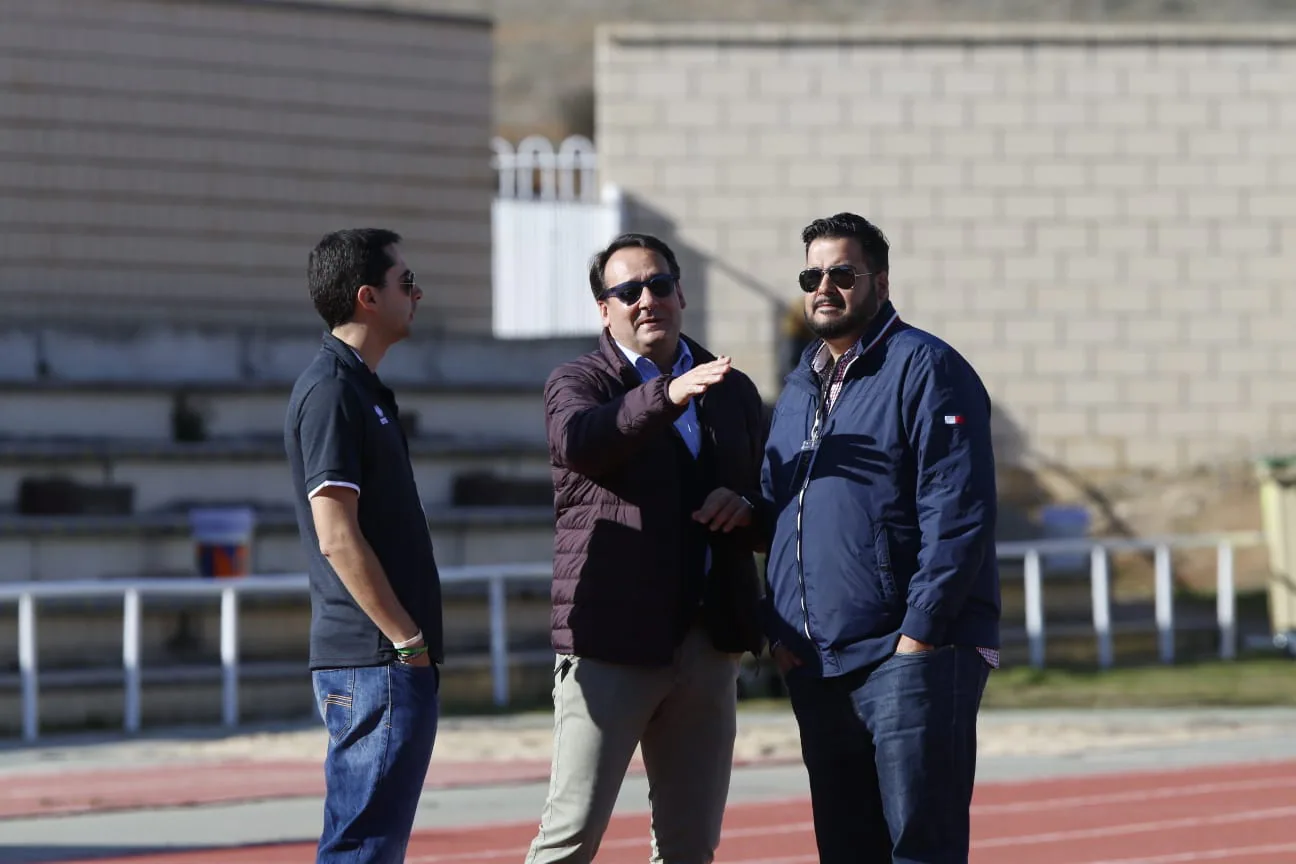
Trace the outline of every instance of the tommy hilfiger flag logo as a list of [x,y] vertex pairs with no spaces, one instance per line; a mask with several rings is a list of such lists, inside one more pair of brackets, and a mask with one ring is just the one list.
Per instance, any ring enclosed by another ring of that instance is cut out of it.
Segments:
[[962,425],[965,418],[961,415],[944,415],[944,423],[947,425]]

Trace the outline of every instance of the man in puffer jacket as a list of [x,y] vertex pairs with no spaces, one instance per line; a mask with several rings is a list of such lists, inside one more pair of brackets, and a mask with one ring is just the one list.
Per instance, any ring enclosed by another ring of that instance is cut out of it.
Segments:
[[975,778],[976,720],[989,670],[998,664],[1000,593],[995,547],[996,487],[988,395],[973,368],[947,343],[900,320],[889,296],[889,246],[881,231],[860,216],[846,213],[815,221],[803,231],[807,268],[800,273],[807,323],[819,338],[807,348],[776,404],[766,447],[757,517],[770,537],[765,627],[797,718],[810,785],[820,861],[826,864],[885,861],[901,864],[951,864],[968,860],[970,803]]
[[655,236],[633,233],[617,237],[590,262],[589,285],[604,326],[595,349],[554,369],[544,389],[556,513],[551,641],[557,656],[554,674],[554,747],[549,794],[525,864],[587,864],[595,859],[630,761],[640,747],[649,784],[654,860],[668,864],[707,864],[714,859],[728,793],[736,728],[737,680],[741,653],[761,653],[760,592],[751,523],[762,461],[762,402],[754,383],[725,357],[716,357],[681,331],[686,302],[679,264],[671,247]]

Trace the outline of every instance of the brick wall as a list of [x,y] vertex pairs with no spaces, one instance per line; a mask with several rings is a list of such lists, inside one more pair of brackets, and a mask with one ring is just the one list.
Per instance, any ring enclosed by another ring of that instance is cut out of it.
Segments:
[[651,0],[377,0],[488,15],[495,21],[496,45],[494,68],[497,131],[514,142],[535,131],[558,139],[573,131],[589,134],[587,100],[593,86],[593,35],[597,24],[636,22],[868,22],[876,25],[899,22],[998,22],[1053,21],[1086,22],[1296,22],[1296,6],[1288,0],[991,0]]
[[813,218],[847,208],[875,220],[892,240],[892,294],[903,317],[949,340],[977,365],[997,402],[1001,459],[1021,463],[1034,456],[1079,468],[1179,468],[1296,446],[1296,48],[1296,32],[1290,29],[1021,27],[689,26],[629,25],[602,30],[597,50],[598,140],[605,176],[637,200],[632,215],[641,227],[665,232],[685,249],[691,320],[717,351],[731,352],[772,396],[782,373],[775,322],[778,304],[800,300],[793,278],[804,261],[798,231]]
[[407,259],[419,274],[427,295],[421,329],[489,331],[490,210],[494,181],[489,165],[491,34],[488,22],[415,13],[382,13],[298,3],[0,0],[0,303],[7,315],[59,319],[207,321],[318,326],[304,287],[305,256],[323,233],[340,227],[375,224],[405,234]]

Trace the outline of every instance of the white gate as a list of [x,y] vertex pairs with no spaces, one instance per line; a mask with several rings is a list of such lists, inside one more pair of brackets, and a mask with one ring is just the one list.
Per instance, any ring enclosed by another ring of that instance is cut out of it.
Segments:
[[597,160],[593,144],[582,136],[567,137],[555,151],[549,139],[532,135],[522,140],[515,150],[507,141],[496,137],[492,143],[499,186],[493,206],[492,297],[493,331],[496,338],[537,338],[594,335],[602,329],[588,283],[588,263],[592,254],[621,231],[622,211],[619,191],[610,185],[600,188],[596,180]]

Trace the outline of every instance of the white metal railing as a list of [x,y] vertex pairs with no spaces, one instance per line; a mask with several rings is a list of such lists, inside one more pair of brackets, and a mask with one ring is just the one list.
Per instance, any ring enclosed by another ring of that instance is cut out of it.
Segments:
[[[229,728],[239,724],[239,596],[243,594],[306,594],[309,580],[305,573],[219,579],[170,579],[102,580],[0,583],[0,602],[18,603],[18,653],[22,698],[22,739],[33,742],[39,735],[38,664],[36,642],[36,601],[40,599],[121,597],[123,604],[124,729],[132,733],[141,727],[141,600],[146,596],[220,596],[220,659],[222,683],[222,723]],[[1237,532],[1219,534],[1122,539],[1068,539],[998,543],[996,550],[998,558],[1023,560],[1025,620],[1031,666],[1043,668],[1045,660],[1044,594],[1044,556],[1082,552],[1089,556],[1093,622],[1100,666],[1107,669],[1113,662],[1109,557],[1113,552],[1153,552],[1155,564],[1155,615],[1161,660],[1169,664],[1174,658],[1173,550],[1215,548],[1217,565],[1216,617],[1220,635],[1219,654],[1222,659],[1234,659],[1237,647],[1234,550],[1264,544],[1262,532]],[[446,568],[440,572],[444,584],[487,582],[493,702],[503,707],[509,701],[509,657],[506,587],[509,581],[549,580],[553,574],[551,562]]]
[[499,184],[492,208],[492,327],[498,338],[538,338],[594,335],[601,331],[601,321],[588,287],[586,267],[591,255],[620,232],[623,221],[621,194],[616,187],[597,184],[597,156],[593,143],[581,136],[570,136],[556,147],[544,136],[528,136],[515,147],[498,137],[491,141]]
[[1119,552],[1154,552],[1155,619],[1159,638],[1158,652],[1162,662],[1173,662],[1175,650],[1172,556],[1174,550],[1216,548],[1216,623],[1220,633],[1219,652],[1221,659],[1234,659],[1237,650],[1236,597],[1234,574],[1235,549],[1263,545],[1263,532],[1227,532],[1212,534],[1139,538],[1042,540],[997,544],[997,557],[1023,560],[1025,621],[1031,666],[1044,667],[1045,641],[1042,557],[1046,555],[1086,552],[1089,557],[1092,615],[1099,666],[1108,669],[1114,661],[1111,615],[1110,555]]
[[600,197],[597,184],[597,154],[594,144],[585,136],[573,135],[563,140],[556,149],[548,138],[532,135],[522,139],[515,149],[505,138],[497,137],[490,142],[494,153],[493,164],[498,173],[497,197],[504,199],[533,200],[531,199],[596,202]]
[[[140,650],[143,597],[220,597],[220,659],[222,683],[222,723],[229,728],[239,725],[239,597],[243,594],[307,594],[310,578],[305,573],[223,579],[183,578],[148,578],[129,580],[78,580],[0,584],[0,603],[16,601],[18,617],[18,656],[22,706],[22,738],[34,742],[39,736],[39,709],[36,600],[59,598],[91,599],[121,597],[123,605],[122,667],[124,678],[124,730],[135,733],[141,726],[141,675]],[[493,698],[497,706],[509,703],[509,655],[505,584],[510,581],[549,580],[553,574],[551,563],[539,563],[443,568],[439,573],[444,584],[486,582],[488,587],[491,667]]]

